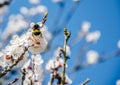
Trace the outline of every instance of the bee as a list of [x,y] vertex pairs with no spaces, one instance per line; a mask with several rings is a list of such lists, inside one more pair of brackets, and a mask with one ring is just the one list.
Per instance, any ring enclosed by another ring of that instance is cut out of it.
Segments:
[[48,13],[49,12],[45,12],[45,14],[41,22],[41,27],[39,24],[35,24],[32,29],[34,29],[32,31],[32,35],[35,36],[39,36],[39,34],[42,38],[42,32],[41,34],[40,28],[42,28],[47,19]]
[[42,35],[41,31],[40,30],[40,26],[37,24],[35,24],[32,29],[32,34],[33,36],[37,36]]

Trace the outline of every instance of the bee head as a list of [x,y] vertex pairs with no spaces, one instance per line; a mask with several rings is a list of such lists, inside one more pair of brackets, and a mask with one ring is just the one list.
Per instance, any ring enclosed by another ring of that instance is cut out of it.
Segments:
[[36,23],[33,27],[33,33],[32,31],[33,35],[37,35],[36,36],[41,34],[40,30],[40,26],[37,24]]

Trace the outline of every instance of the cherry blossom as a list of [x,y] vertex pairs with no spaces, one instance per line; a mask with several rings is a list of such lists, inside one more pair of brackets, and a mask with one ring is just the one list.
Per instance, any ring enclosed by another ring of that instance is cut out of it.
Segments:
[[1,38],[3,39],[1,40],[5,40],[10,36],[18,32],[23,29],[27,28],[28,27],[28,23],[27,23],[22,15],[18,14],[19,15],[11,15],[9,18],[9,20],[6,28],[2,34]]
[[40,0],[29,0],[29,3],[34,4],[39,4]]
[[29,8],[25,7],[21,7],[20,11],[23,15],[28,16],[34,16],[40,14],[44,14],[47,10],[46,6],[42,5],[37,5],[39,6]]
[[95,32],[88,33],[86,37],[86,41],[89,43],[93,42],[93,43],[97,42],[98,38],[99,39],[101,35],[100,31],[93,31]]
[[118,48],[120,48],[120,39],[117,44]]
[[120,80],[117,80],[116,83],[116,85],[120,85]]
[[90,50],[89,52],[88,50],[86,57],[87,55],[87,63],[90,64],[96,64],[98,61],[99,54],[95,51],[94,50]]

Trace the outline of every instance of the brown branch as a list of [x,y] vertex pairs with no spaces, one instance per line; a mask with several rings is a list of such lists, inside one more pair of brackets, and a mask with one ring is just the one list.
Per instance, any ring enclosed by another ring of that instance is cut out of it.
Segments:
[[21,85],[25,84],[24,83],[25,78],[26,74],[26,70],[24,68],[22,71],[22,80]]
[[43,17],[41,22],[42,24],[41,28],[42,28],[46,21],[47,20],[48,12],[45,12],[44,17]]
[[0,78],[5,75],[16,65],[22,60],[20,59],[23,59],[25,53],[28,49],[30,47],[26,47],[25,46],[24,51],[20,56],[21,57],[17,57],[19,58],[10,65],[3,70],[0,74]]
[[8,85],[12,85],[13,84],[19,80],[19,78],[15,78],[15,79],[8,84]]

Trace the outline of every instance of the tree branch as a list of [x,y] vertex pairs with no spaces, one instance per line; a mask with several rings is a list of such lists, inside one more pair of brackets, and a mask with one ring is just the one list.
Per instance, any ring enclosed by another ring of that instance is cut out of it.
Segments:
[[44,17],[43,16],[41,23],[43,24],[39,27],[42,28],[46,21],[47,20],[48,12],[45,12]]
[[84,82],[79,85],[85,85],[90,82],[90,79],[88,77]]
[[70,35],[70,31],[69,33],[65,27],[64,32],[65,37],[64,44],[64,48],[62,52],[63,52],[64,57],[64,61],[62,69],[62,78],[61,85],[64,85],[65,83],[65,75],[66,67],[66,63],[68,58],[66,54],[66,48],[68,40],[69,39],[71,34]]
[[49,84],[47,85],[52,85],[54,80],[54,75],[52,73]]
[[0,73],[0,78],[5,75],[16,65],[21,61],[21,58],[22,60],[26,51],[27,51],[29,47],[25,47],[24,50],[24,52],[19,56],[21,57],[17,57],[19,58],[6,68]]
[[8,85],[12,85],[13,84],[19,80],[19,78],[15,78],[15,79],[8,84]]

